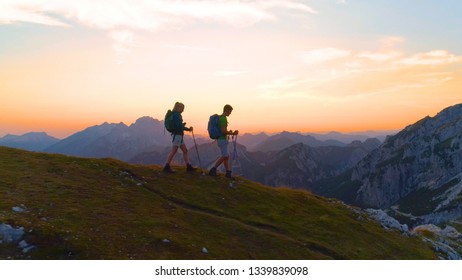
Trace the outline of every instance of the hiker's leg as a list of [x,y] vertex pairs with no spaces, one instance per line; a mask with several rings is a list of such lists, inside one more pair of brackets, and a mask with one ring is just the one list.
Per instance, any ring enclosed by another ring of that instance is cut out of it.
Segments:
[[170,164],[178,150],[183,143],[183,139],[182,135],[173,135],[172,144],[172,149],[167,159],[167,164],[171,165]]
[[218,168],[224,161],[224,157],[219,157],[221,158],[218,158],[214,165],[215,168]]
[[183,155],[183,159],[186,165],[189,165],[189,163],[188,150],[185,144],[183,143],[180,147],[180,148],[182,151]]
[[217,142],[217,144],[220,150],[221,157],[215,162],[214,167],[210,170],[209,174],[212,175],[216,176],[216,169],[229,157],[228,150],[228,143],[227,139],[218,139]]
[[219,145],[221,153],[221,157],[217,160],[214,166],[216,168],[218,168],[222,163],[226,162],[227,158],[229,157],[227,151],[227,145],[224,145],[224,144],[220,146]]
[[225,157],[224,160],[223,160],[226,171],[230,171],[229,160],[229,156],[227,157]]
[[228,140],[226,139],[219,139],[217,140],[218,148],[219,146],[221,156],[220,161],[220,165],[228,156],[229,158],[228,145]]
[[178,149],[178,146],[172,146],[172,148],[168,156],[167,160],[167,164],[170,165],[170,164]]

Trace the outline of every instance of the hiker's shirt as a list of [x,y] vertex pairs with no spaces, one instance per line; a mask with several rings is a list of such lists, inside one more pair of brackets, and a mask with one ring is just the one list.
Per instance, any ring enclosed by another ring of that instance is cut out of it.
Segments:
[[[221,133],[223,127],[227,129],[228,124],[227,117],[222,115],[219,117],[218,124]],[[227,135],[225,134],[218,138],[218,140],[227,140]]]
[[183,136],[184,135],[184,131],[186,130],[184,126],[182,117],[180,113],[175,111],[171,114],[173,114],[173,120],[174,128],[172,134],[175,135],[179,135]]

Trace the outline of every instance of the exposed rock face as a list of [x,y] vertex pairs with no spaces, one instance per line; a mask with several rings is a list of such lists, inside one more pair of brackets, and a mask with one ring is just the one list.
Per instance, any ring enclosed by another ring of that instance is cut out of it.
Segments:
[[255,178],[259,181],[266,184],[275,186],[308,187],[314,182],[328,178],[334,177],[354,166],[372,150],[376,148],[380,143],[377,139],[373,140],[372,139],[363,143],[356,141],[345,147],[332,146],[322,147],[311,147],[302,143],[291,146],[279,152],[275,152],[266,158],[265,162],[263,178]]
[[445,109],[434,117],[427,117],[414,124],[407,127],[395,136],[388,137],[383,144],[358,163],[353,172],[350,180],[360,182],[360,186],[356,196],[356,202],[361,205],[370,207],[387,208],[396,204],[395,210],[416,216],[441,216],[437,214],[445,212],[457,217],[461,212],[462,190],[462,103]]

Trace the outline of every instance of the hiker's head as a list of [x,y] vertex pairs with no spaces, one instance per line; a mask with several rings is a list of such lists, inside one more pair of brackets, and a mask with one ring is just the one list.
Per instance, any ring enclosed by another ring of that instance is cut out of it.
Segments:
[[175,111],[181,113],[184,111],[184,107],[185,107],[183,103],[179,102],[176,102],[174,106],[173,111]]
[[223,115],[228,116],[230,115],[233,110],[233,107],[230,105],[228,104],[224,106],[223,111]]

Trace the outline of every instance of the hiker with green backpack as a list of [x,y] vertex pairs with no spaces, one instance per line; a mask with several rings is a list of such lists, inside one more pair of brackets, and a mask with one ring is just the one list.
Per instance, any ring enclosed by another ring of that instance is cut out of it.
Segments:
[[217,168],[223,163],[226,170],[226,177],[233,179],[232,178],[231,171],[229,163],[229,158],[228,145],[229,143],[228,138],[229,134],[233,136],[238,135],[238,130],[233,131],[231,130],[228,131],[228,123],[227,118],[231,114],[233,110],[232,106],[228,104],[224,106],[222,115],[212,115],[209,120],[208,126],[208,130],[210,138],[217,140],[217,144],[220,150],[221,156],[216,161],[213,167],[209,170],[209,175],[213,176],[217,176]]
[[165,127],[167,131],[171,132],[172,138],[172,148],[167,158],[167,161],[163,169],[164,172],[169,173],[174,173],[170,165],[173,158],[177,152],[179,147],[182,151],[184,161],[186,165],[186,171],[191,172],[195,171],[197,168],[194,167],[189,163],[188,150],[184,142],[184,131],[193,131],[193,127],[186,128],[183,121],[181,113],[183,112],[185,107],[183,103],[176,102],[174,106],[173,110],[168,110],[165,116],[164,123]]

